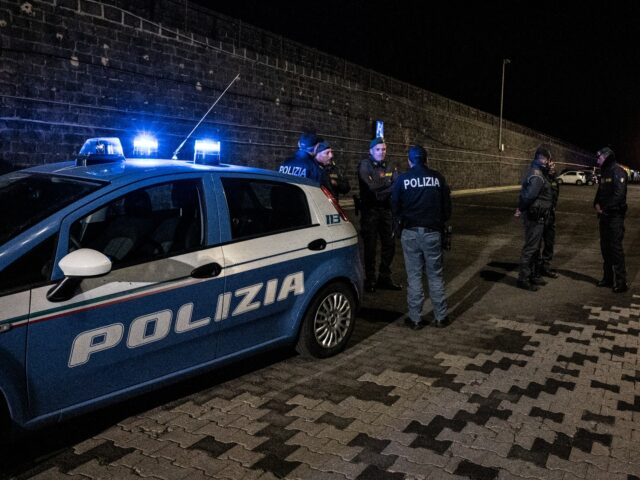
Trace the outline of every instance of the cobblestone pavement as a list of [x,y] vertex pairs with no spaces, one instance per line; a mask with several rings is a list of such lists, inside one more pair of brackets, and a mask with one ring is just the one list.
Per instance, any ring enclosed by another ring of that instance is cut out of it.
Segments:
[[[514,192],[455,199],[454,250],[446,257],[447,286],[453,324],[445,329],[426,328],[414,333],[402,324],[406,307],[404,292],[383,292],[365,297],[351,345],[342,355],[318,362],[285,352],[261,356],[206,379],[199,379],[145,398],[144,403],[119,407],[102,417],[95,414],[40,434],[63,439],[4,470],[8,478],[183,479],[476,479],[640,479],[640,367],[639,362],[640,296],[636,286],[639,258],[633,250],[638,244],[637,207],[632,207],[627,223],[626,249],[632,290],[621,296],[594,286],[601,270],[596,223],[589,207],[594,189],[564,187],[558,214],[558,248],[555,264],[561,275],[536,293],[515,289],[522,229],[511,219]],[[75,435],[68,433],[99,418],[99,428]],[[630,189],[630,204],[637,205],[640,189]],[[402,279],[402,258],[398,251],[397,278]],[[29,448],[16,445],[14,454]]]

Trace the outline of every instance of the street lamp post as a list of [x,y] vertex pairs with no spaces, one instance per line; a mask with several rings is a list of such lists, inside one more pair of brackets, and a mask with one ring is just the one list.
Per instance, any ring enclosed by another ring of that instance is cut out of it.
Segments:
[[499,151],[503,151],[502,138],[502,124],[504,96],[505,72],[505,68],[507,64],[511,63],[510,59],[506,58],[503,58],[502,67],[501,95],[500,100],[500,107],[499,130],[499,136],[498,147]]

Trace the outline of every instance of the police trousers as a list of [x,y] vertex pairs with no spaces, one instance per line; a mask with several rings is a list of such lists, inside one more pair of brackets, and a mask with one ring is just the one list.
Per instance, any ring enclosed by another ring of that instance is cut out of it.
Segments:
[[363,208],[361,212],[361,234],[363,239],[365,276],[368,281],[372,282],[376,281],[376,257],[377,241],[379,236],[381,246],[380,263],[378,273],[378,281],[382,280],[383,282],[391,279],[391,265],[395,252],[395,240],[392,236],[392,217],[391,210],[387,208],[374,207],[376,208]]
[[540,247],[544,230],[544,219],[536,220],[531,220],[527,214],[523,215],[524,229],[524,243],[521,254],[519,268],[519,281],[529,281],[534,271],[535,263],[539,254]]
[[435,321],[439,322],[445,319],[447,315],[447,306],[443,274],[442,234],[438,231],[421,228],[415,229],[406,229],[402,231],[401,240],[404,255],[407,278],[407,297],[409,316],[414,323],[418,323],[421,319],[421,314],[425,299],[422,280],[425,272],[427,277],[430,298],[432,303]]
[[539,265],[545,268],[549,268],[554,253],[556,228],[555,227],[555,210],[552,208],[545,222],[543,232],[543,244],[539,262]]
[[603,268],[603,279],[617,285],[626,283],[626,275],[625,260],[623,248],[624,229],[624,216],[618,215],[600,215],[599,224],[601,253],[604,261]]

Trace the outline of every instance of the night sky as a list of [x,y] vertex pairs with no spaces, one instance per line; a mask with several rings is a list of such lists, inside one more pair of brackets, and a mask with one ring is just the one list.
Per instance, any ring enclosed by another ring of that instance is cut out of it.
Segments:
[[448,0],[440,2],[380,2],[348,0],[334,0],[297,2],[234,0],[225,2],[196,2],[254,25],[493,114],[499,115],[502,58],[512,60],[506,68],[504,118],[593,151],[610,144],[623,164],[640,168],[640,1],[574,2]]

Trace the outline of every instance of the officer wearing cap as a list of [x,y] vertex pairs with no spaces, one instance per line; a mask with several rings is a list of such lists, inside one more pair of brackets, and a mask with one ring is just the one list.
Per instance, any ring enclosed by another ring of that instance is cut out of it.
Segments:
[[[385,161],[386,153],[386,145],[383,138],[377,137],[372,140],[369,145],[369,156],[361,161],[358,166],[358,174],[360,193],[361,226],[364,248],[365,290],[372,293],[377,288],[393,290],[401,290],[401,286],[393,282],[391,276],[391,265],[395,251],[395,240],[392,235],[391,194],[393,183],[397,176],[397,169]],[[376,282],[376,251],[378,235],[380,239],[381,247],[380,263]]]
[[603,259],[603,278],[596,284],[600,287],[611,287],[615,293],[621,293],[628,290],[623,246],[624,230],[624,222],[627,205],[626,199],[628,178],[625,170],[617,164],[614,152],[610,148],[606,147],[597,152],[596,164],[601,169],[601,180],[594,201],[594,206],[599,218],[600,247]]
[[413,145],[409,148],[408,157],[409,170],[399,176],[394,185],[392,195],[392,207],[394,219],[402,224],[401,242],[404,255],[407,278],[407,299],[410,317],[404,321],[414,330],[422,328],[427,324],[420,317],[425,297],[422,284],[422,273],[426,271],[436,327],[443,327],[449,323],[443,276],[442,253],[442,239],[445,223],[451,217],[451,203],[450,190],[444,177],[438,172],[427,166],[427,152],[422,146]]
[[321,140],[315,133],[309,132],[304,132],[301,136],[298,142],[298,149],[293,156],[280,165],[279,172],[295,176],[309,178],[319,183],[328,187],[329,183],[328,177],[324,171],[315,160],[315,156],[318,144]]
[[323,169],[328,179],[328,188],[337,199],[339,194],[345,194],[349,192],[351,188],[349,181],[344,172],[333,160],[333,153],[332,148],[326,140],[320,140],[316,149],[315,160],[319,166]]
[[541,146],[536,149],[533,160],[524,177],[519,196],[518,209],[522,214],[525,239],[521,254],[518,280],[517,284],[518,288],[537,292],[537,285],[547,284],[539,277],[535,276],[535,263],[541,244],[545,223],[552,207],[553,199],[553,193],[551,185],[546,175],[551,157],[550,150]]

